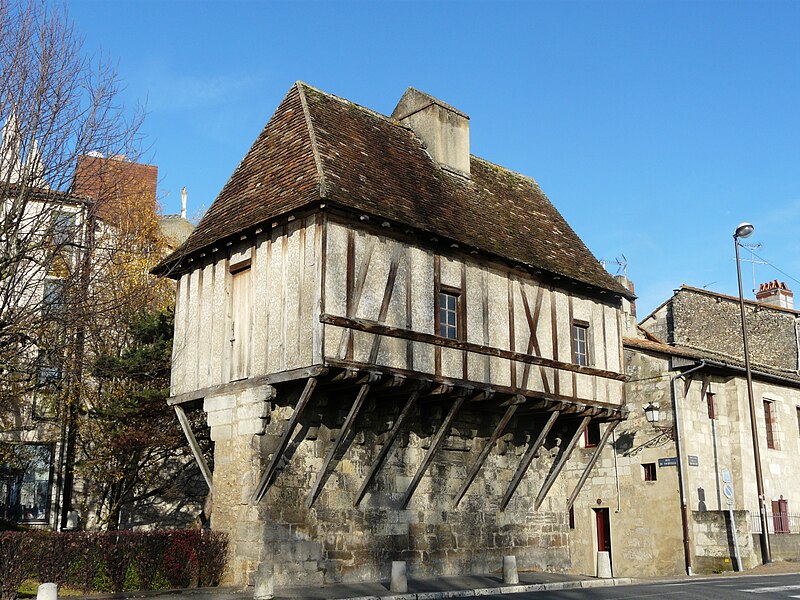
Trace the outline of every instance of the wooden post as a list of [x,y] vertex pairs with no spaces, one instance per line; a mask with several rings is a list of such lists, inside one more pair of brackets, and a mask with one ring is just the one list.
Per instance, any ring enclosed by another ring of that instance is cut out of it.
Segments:
[[619,423],[619,420],[609,423],[602,437],[593,453],[576,486],[569,498],[567,504],[567,511],[571,508],[587,479],[592,469],[599,458],[600,454],[608,439]]
[[482,450],[476,461],[473,465],[454,501],[454,507],[457,507],[461,500],[468,490],[477,475],[495,443],[504,432],[507,426],[520,404],[525,401],[524,396],[517,396],[513,404],[511,404],[493,432],[490,438]]
[[535,454],[543,444],[547,435],[551,429],[559,415],[560,411],[555,410],[551,415],[544,427],[535,441],[529,448],[522,460],[502,500],[500,510],[505,510],[529,466],[532,461]]
[[349,433],[364,402],[370,387],[370,383],[363,383],[360,388],[356,398],[346,418],[337,438],[330,448],[313,487],[306,502],[309,509],[313,504],[324,486],[328,470],[336,454]]
[[566,463],[591,419],[589,416],[583,418],[575,433],[567,446],[562,452],[555,466],[546,479],[538,495],[534,504],[534,508],[538,509]]
[[212,474],[204,457],[192,429],[189,421],[182,406],[174,405],[175,411],[184,434],[188,442],[193,455],[207,484],[209,491],[212,491]]
[[363,498],[369,486],[385,460],[404,422],[415,405],[419,396],[419,392],[414,390],[409,397],[406,403],[388,434],[384,443],[359,490],[354,503],[356,508]]
[[309,401],[316,386],[317,380],[314,376],[307,380],[306,384],[293,413],[267,468],[264,473],[252,497],[252,502],[257,503],[261,500],[269,487],[272,478],[277,468],[279,462],[288,445],[289,441],[300,418]]
[[422,462],[417,470],[413,479],[407,490],[400,508],[405,509],[419,484],[427,468],[430,464],[436,452],[441,445],[445,438],[455,417],[465,400],[465,395],[459,395],[454,402],[436,434],[428,451]]

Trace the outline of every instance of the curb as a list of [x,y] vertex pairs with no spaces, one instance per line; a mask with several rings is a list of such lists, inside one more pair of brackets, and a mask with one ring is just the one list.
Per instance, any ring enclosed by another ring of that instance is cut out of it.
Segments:
[[353,597],[340,600],[433,600],[523,593],[601,587],[607,587],[623,585],[629,585],[633,582],[631,578],[613,578],[611,579],[597,579],[539,584],[507,585],[499,587],[444,591],[411,593],[403,594],[373,595]]

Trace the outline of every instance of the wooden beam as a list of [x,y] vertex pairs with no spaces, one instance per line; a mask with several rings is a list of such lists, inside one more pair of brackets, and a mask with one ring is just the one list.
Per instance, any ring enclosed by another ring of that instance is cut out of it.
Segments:
[[567,510],[571,509],[576,499],[587,479],[592,469],[599,458],[601,452],[612,433],[621,421],[614,421],[609,423],[602,437],[594,451],[577,484],[569,498],[567,504]]
[[[376,241],[374,236],[369,237],[362,258],[360,270],[355,281],[351,281],[353,276],[352,270],[355,258],[355,244],[352,229],[348,233],[348,256],[347,270],[348,287],[346,291],[346,307],[347,317],[353,318],[357,313]],[[352,357],[353,347],[352,330],[346,330],[343,335],[340,346],[339,357]]]
[[447,434],[454,419],[459,410],[466,399],[466,395],[459,395],[451,406],[449,411],[436,434],[427,453],[426,454],[405,494],[401,507],[405,509],[419,484],[424,474],[431,462],[436,452],[446,438]]
[[462,340],[456,340],[435,335],[389,326],[372,320],[357,318],[351,318],[327,314],[323,314],[319,317],[321,322],[352,330],[416,341],[441,347],[445,347],[498,357],[515,361],[589,375],[620,381],[626,381],[627,377],[624,373],[620,373],[568,363],[527,354],[483,345]]
[[318,377],[327,373],[328,367],[316,366],[294,369],[222,384],[215,385],[170,397],[167,401],[168,405],[174,405],[183,404],[203,399],[209,396],[235,393],[247,389],[263,385],[272,385],[312,377]]
[[552,414],[534,442],[528,449],[516,471],[502,500],[500,508],[502,512],[506,508],[534,457],[545,441],[547,435],[558,418],[560,411],[556,410]]
[[181,427],[189,445],[196,462],[207,484],[209,491],[212,491],[212,473],[203,455],[199,445],[193,432],[189,421],[182,406],[175,405],[174,408]]
[[388,434],[364,481],[361,486],[354,501],[354,508],[359,505],[375,476],[382,466],[386,458],[406,419],[413,409],[419,397],[419,391],[414,391],[410,395],[399,415]]
[[268,489],[281,457],[285,451],[303,412],[307,406],[315,388],[318,380],[314,377],[310,377],[307,381],[292,415],[266,470],[263,474],[261,479],[252,497],[252,503],[259,503]]
[[513,404],[509,405],[505,413],[493,432],[490,438],[481,451],[476,461],[471,468],[463,484],[454,501],[454,508],[457,507],[461,500],[468,490],[479,472],[495,443],[504,432],[514,414],[521,403],[525,402],[524,396],[517,396],[516,400]]
[[591,420],[591,417],[584,417],[581,421],[575,433],[567,446],[563,449],[557,462],[545,481],[534,503],[534,509],[538,510],[552,486],[569,459],[571,454],[585,430]]
[[[398,271],[402,246],[397,244],[392,256],[387,280],[377,321],[380,323],[384,323],[386,319]],[[368,361],[370,363],[376,363],[382,336],[375,334],[373,341]]]
[[[576,403],[601,410],[609,420],[619,419],[625,413],[625,407],[618,404],[565,396],[559,396],[504,386],[441,376],[392,367],[342,360],[327,357],[325,365],[330,368],[362,370],[391,376],[396,375],[402,375],[421,384],[430,384],[432,387],[428,394],[439,394],[452,393],[452,389],[463,388],[468,392],[480,390],[485,392],[484,400],[490,399],[495,395],[523,395],[530,400],[523,409],[528,413],[528,406],[538,408],[540,401],[570,406]],[[560,405],[553,408],[559,409]]]
[[[544,292],[541,286],[537,288],[537,292],[534,312],[531,314],[530,308],[527,297],[521,282],[518,279],[518,284],[524,307],[530,333],[527,350],[527,354],[537,356],[541,356],[541,351],[539,346],[537,334],[538,324]],[[526,363],[523,372],[522,382],[519,387],[527,388],[530,371],[531,363]],[[545,367],[540,365],[540,370],[544,391],[550,394],[550,386],[546,374]]]
[[347,437],[354,423],[368,393],[370,388],[370,383],[364,383],[361,386],[354,402],[336,439],[330,448],[327,454],[307,501],[307,507],[311,508],[318,496],[324,486],[330,466],[342,444]]

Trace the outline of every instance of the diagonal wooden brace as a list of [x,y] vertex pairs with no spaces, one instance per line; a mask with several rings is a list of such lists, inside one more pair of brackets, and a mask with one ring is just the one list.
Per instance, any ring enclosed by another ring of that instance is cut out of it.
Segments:
[[307,381],[285,431],[284,432],[267,468],[263,474],[261,479],[251,499],[252,503],[259,503],[268,489],[279,462],[285,451],[303,412],[307,406],[315,388],[318,380],[314,377],[310,377]]
[[608,424],[605,431],[593,453],[567,503],[567,510],[571,509],[576,499],[587,479],[591,471],[598,459],[603,448],[620,421],[615,421]]
[[500,510],[505,510],[535,455],[543,444],[549,432],[561,412],[557,410],[553,412],[535,441],[528,449],[516,471],[502,500]]
[[353,425],[369,391],[370,387],[369,382],[361,385],[360,389],[354,402],[337,437],[328,452],[312,489],[310,493],[306,504],[309,509],[312,506],[324,486],[330,466],[341,445],[348,435]]
[[174,407],[181,427],[188,442],[193,455],[207,484],[209,491],[212,491],[212,474],[204,457],[192,429],[189,421],[182,406],[176,404]]
[[447,434],[454,419],[466,398],[466,395],[459,395],[453,403],[449,411],[435,436],[427,453],[426,454],[405,494],[401,507],[405,509],[419,484],[425,472],[432,461],[435,454],[446,438]]
[[457,507],[461,500],[468,490],[482,467],[492,448],[499,438],[504,433],[507,426],[520,404],[525,402],[524,396],[516,396],[515,402],[509,405],[504,415],[496,427],[487,443],[483,448],[479,456],[473,465],[454,501],[454,507]]
[[587,416],[582,419],[575,433],[568,444],[563,450],[557,462],[545,481],[538,495],[534,504],[534,509],[538,510],[552,486],[569,459],[573,450],[582,436],[592,417]]
[[354,503],[356,508],[363,498],[369,486],[385,460],[392,446],[394,441],[398,435],[404,422],[416,404],[419,395],[419,391],[413,391],[409,397],[406,403],[388,434],[384,443],[359,490]]

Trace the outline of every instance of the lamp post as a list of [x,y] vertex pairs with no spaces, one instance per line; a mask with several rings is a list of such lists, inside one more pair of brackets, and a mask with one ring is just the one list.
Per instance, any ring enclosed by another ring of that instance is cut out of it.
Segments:
[[735,247],[741,323],[745,366],[752,438],[761,528],[760,540],[763,564],[771,563],[772,559],[768,528],[761,463],[755,405],[752,382],[747,331],[745,317],[745,311],[739,253],[739,239],[749,237],[754,229],[753,225],[745,222],[740,224],[733,235]]

